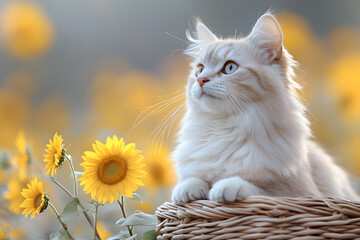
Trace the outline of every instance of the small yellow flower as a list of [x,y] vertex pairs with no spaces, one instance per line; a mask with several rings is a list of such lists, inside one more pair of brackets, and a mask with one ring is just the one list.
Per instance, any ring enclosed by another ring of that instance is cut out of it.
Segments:
[[97,225],[97,230],[99,234],[102,239],[107,239],[113,235],[112,232],[109,231],[102,222],[98,222]]
[[22,195],[25,199],[19,207],[24,208],[23,212],[22,212],[25,216],[26,218],[31,212],[31,219],[32,219],[38,214],[42,212],[47,208],[49,199],[45,194],[43,191],[42,182],[36,178],[30,182],[32,183],[27,185],[28,189],[23,189],[21,193]]
[[34,3],[27,1],[13,1],[6,5],[1,17],[1,31],[5,43],[14,56],[24,59],[38,55],[48,49],[53,39],[53,28],[48,18],[42,8]]
[[28,173],[28,166],[30,163],[30,155],[28,150],[24,132],[23,130],[20,130],[16,139],[15,143],[18,153],[14,158],[14,161],[16,165],[17,165],[19,170],[19,174],[20,178],[24,180],[27,177]]
[[13,175],[13,176],[8,183],[8,192],[6,192],[4,196],[9,202],[9,210],[14,213],[17,214],[21,213],[21,211],[20,204],[23,202],[24,198],[21,194],[21,190],[27,186],[28,181],[19,179],[16,175]]
[[148,149],[146,156],[146,166],[145,170],[149,173],[144,180],[144,182],[150,191],[155,194],[158,187],[172,187],[175,183],[176,179],[174,169],[172,163],[169,159],[169,154],[170,156],[169,150],[164,145],[159,152],[154,148]]
[[65,150],[63,147],[63,140],[61,134],[59,137],[56,132],[53,139],[53,141],[50,139],[48,144],[47,145],[48,148],[44,150],[48,153],[44,155],[45,159],[43,161],[47,163],[45,167],[45,168],[47,170],[47,174],[48,176],[50,172],[53,177],[55,172],[56,175],[56,171],[59,166],[63,163],[65,156]]
[[146,177],[146,172],[140,169],[146,165],[142,162],[143,156],[139,154],[141,151],[135,149],[135,144],[131,143],[125,146],[122,138],[119,140],[114,134],[113,138],[108,137],[105,145],[102,143],[97,141],[93,146],[94,152],[90,151],[86,151],[83,157],[84,162],[79,165],[86,167],[80,180],[80,185],[85,185],[83,190],[87,193],[91,193],[91,197],[96,199],[101,203],[106,203],[107,200],[111,203],[118,198],[119,194],[125,196],[132,197],[132,193],[137,190],[137,185],[144,186],[143,182],[137,178]]

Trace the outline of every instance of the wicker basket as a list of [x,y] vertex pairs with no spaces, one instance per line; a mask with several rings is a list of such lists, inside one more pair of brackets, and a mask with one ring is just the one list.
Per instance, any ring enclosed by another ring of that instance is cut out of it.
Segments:
[[312,199],[314,198],[280,198],[260,196],[253,196],[234,203],[219,203],[206,200],[200,200],[185,204],[177,205],[170,203],[166,203],[158,207],[156,212],[159,222],[157,229],[159,235],[157,240],[169,239],[173,240],[186,239],[258,239],[306,239],[310,240],[323,239],[360,239],[360,203],[358,203],[336,198]]

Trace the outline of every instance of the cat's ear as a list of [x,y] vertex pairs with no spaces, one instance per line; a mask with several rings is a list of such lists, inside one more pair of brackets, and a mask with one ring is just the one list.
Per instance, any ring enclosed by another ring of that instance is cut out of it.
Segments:
[[196,19],[196,32],[190,32],[188,29],[186,32],[187,39],[191,42],[190,43],[186,50],[185,49],[184,53],[193,57],[198,54],[200,50],[203,43],[211,42],[217,40],[217,38],[209,29],[206,25],[202,23],[200,19]]
[[202,21],[198,19],[196,24],[196,28],[198,40],[203,41],[213,41],[217,39],[217,38],[206,25],[201,22]]
[[265,51],[266,57],[269,61],[275,60],[279,60],[281,58],[283,45],[283,37],[281,29],[277,21],[274,16],[269,13],[266,13],[259,18],[252,30],[252,31],[248,37],[248,40],[258,48]]

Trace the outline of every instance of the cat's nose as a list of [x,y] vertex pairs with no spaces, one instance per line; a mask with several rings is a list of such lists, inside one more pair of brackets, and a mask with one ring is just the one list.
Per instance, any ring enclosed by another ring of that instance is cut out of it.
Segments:
[[210,80],[204,77],[200,77],[198,78],[197,79],[198,84],[199,82],[200,87],[204,87],[203,86],[206,82],[210,81]]

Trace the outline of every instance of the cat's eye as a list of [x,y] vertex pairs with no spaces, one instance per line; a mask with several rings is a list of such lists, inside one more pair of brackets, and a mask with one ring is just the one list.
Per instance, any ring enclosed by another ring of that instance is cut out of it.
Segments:
[[231,61],[227,61],[224,65],[223,69],[222,70],[223,73],[226,74],[230,74],[234,72],[238,69],[238,65],[235,62]]
[[199,64],[196,70],[195,75],[197,78],[203,70],[204,68],[204,67],[201,63],[200,66]]

